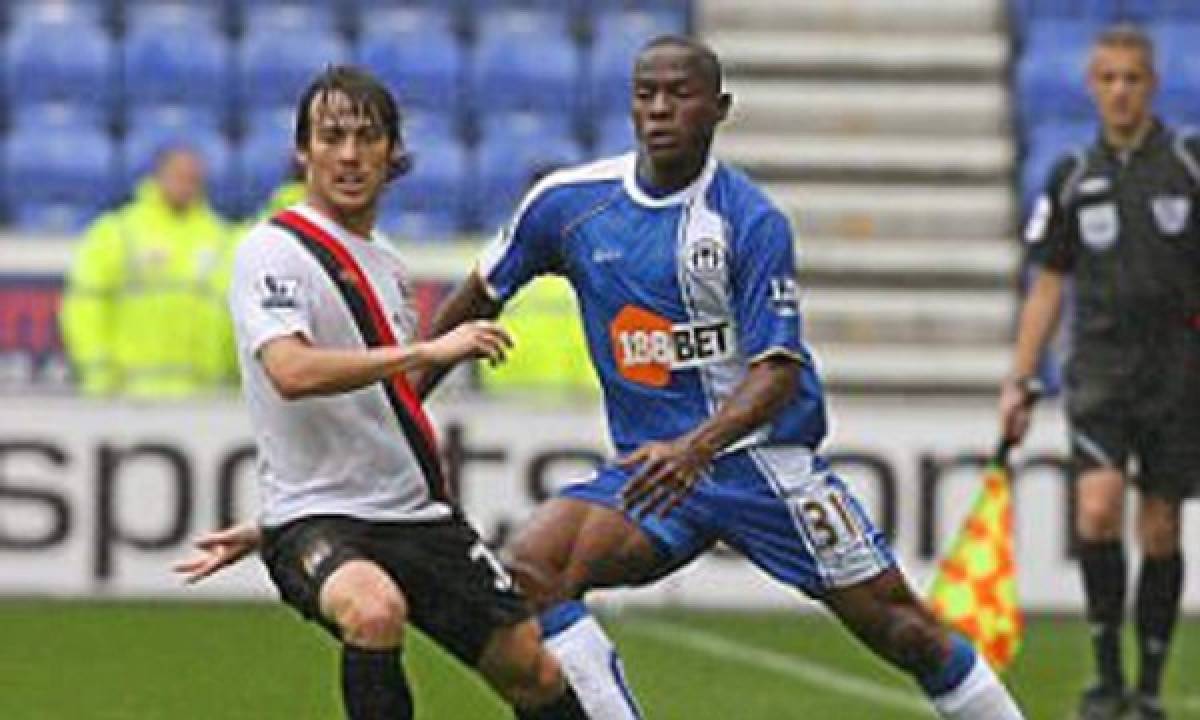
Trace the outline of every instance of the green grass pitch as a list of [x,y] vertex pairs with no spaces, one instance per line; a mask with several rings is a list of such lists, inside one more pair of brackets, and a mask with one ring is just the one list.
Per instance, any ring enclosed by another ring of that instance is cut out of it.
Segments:
[[[27,600],[0,602],[0,719],[19,720],[339,719],[336,647],[323,633],[276,604],[83,603]],[[664,610],[624,612],[604,619],[624,655],[629,676],[650,720],[865,720],[931,717],[905,679],[881,666],[824,616],[778,613],[728,613]],[[1033,720],[1065,719],[1088,672],[1086,627],[1078,619],[1030,618],[1024,651],[1006,677]],[[511,717],[481,683],[415,634],[405,655],[419,705],[416,717],[427,720],[498,720]],[[1176,719],[1200,718],[1200,618],[1181,622],[1166,689],[1167,705]]]

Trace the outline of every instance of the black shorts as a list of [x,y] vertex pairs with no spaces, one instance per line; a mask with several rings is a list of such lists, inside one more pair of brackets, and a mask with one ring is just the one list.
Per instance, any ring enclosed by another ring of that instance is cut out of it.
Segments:
[[367,559],[384,569],[402,590],[408,605],[410,622],[466,664],[475,666],[489,638],[496,629],[515,625],[533,616],[528,604],[471,526],[458,517],[431,522],[374,522],[341,516],[312,516],[265,530],[261,556],[284,602],[338,636],[338,629],[320,615],[319,596],[322,585],[339,566],[352,559]]
[[1131,461],[1136,461],[1137,472],[1132,475],[1133,481],[1143,493],[1172,500],[1181,500],[1197,494],[1200,489],[1200,365],[1199,354],[1171,354],[1156,369],[1121,377],[1094,369],[1083,373],[1077,368],[1068,375],[1068,407],[1073,465],[1079,471],[1108,466],[1128,474]]

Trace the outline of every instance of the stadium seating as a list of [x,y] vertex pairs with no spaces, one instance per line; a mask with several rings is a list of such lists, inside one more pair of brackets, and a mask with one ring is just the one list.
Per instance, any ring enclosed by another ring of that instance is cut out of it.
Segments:
[[171,27],[183,25],[195,28],[224,32],[228,26],[226,9],[223,2],[200,3],[181,0],[125,0],[121,5],[121,25],[126,33],[132,29],[150,26],[163,27]]
[[300,7],[290,7],[252,16],[257,23],[248,25],[237,54],[238,80],[238,102],[246,110],[258,107],[293,106],[312,77],[330,63],[344,62],[349,55],[342,37],[318,24],[309,24],[313,17]]
[[635,148],[635,137],[630,115],[626,113],[609,113],[601,117],[596,124],[596,129],[592,155],[596,157],[627,153]]
[[[629,63],[637,49],[650,35],[687,29],[691,0],[175,0],[11,0],[0,7],[0,59],[4,66],[1,128],[61,138],[65,127],[79,128],[85,137],[102,134],[114,183],[106,193],[87,193],[87,203],[53,196],[6,206],[28,228],[45,221],[56,227],[78,222],[78,213],[94,212],[96,198],[114,203],[148,167],[156,148],[174,137],[191,136],[211,165],[215,205],[225,213],[252,213],[288,172],[291,144],[291,112],[302,87],[326,64],[351,59],[373,70],[398,93],[405,110],[407,133],[421,162],[404,184],[408,199],[390,200],[391,220],[434,236],[506,214],[532,170],[582,157],[578,134],[599,152],[616,152],[632,144],[627,121]],[[547,143],[488,119],[495,112],[508,119],[535,116],[552,127]],[[517,161],[504,168],[504,142],[543,144],[541,159],[519,149]],[[481,203],[467,202],[472,187],[505,187],[504,192]],[[590,104],[592,82],[607,88]],[[461,185],[457,196],[446,188],[452,180]],[[437,117],[437,131],[427,131],[431,117]]]
[[78,6],[47,3],[19,16],[8,32],[3,61],[6,93],[9,98],[19,98],[22,103],[40,103],[57,102],[90,106],[99,115],[109,115],[115,98],[117,80],[114,44],[107,32],[95,19],[95,14]]
[[[439,239],[463,230],[465,226],[465,206],[469,173],[468,157],[464,147],[450,137],[437,141],[428,138],[413,152],[414,166],[410,173],[394,180],[383,203],[382,214],[385,228],[393,231],[406,222],[405,215],[422,217],[422,234],[415,239]],[[410,224],[407,229],[411,233],[417,227]]]
[[1086,63],[1092,41],[1105,24],[1120,20],[1155,21],[1146,27],[1156,43],[1161,87],[1155,109],[1173,125],[1200,124],[1200,58],[1193,50],[1195,38],[1200,36],[1200,3],[1176,0],[1014,0],[1013,10],[1018,22],[1024,24],[1020,54],[1015,63],[1014,88],[1025,153],[1018,180],[1023,209],[1026,213],[1045,182],[1047,173],[1056,158],[1069,147],[1090,141],[1095,135],[1095,111],[1085,85]]
[[284,183],[288,178],[293,166],[294,124],[293,113],[289,107],[267,110],[261,110],[251,115],[240,148],[240,201],[246,213],[253,214],[263,207],[275,189]]
[[1099,26],[1089,21],[1050,19],[1039,22],[1030,28],[1025,47],[1016,67],[1015,90],[1019,100],[1019,110],[1023,127],[1029,127],[1052,118],[1079,120],[1090,117],[1094,111],[1085,86],[1086,70],[1089,48]]
[[398,96],[404,107],[434,110],[457,114],[461,106],[463,77],[466,65],[465,52],[454,32],[450,15],[442,10],[414,8],[401,10],[366,11],[363,16],[363,32],[356,49],[356,61],[375,72]]
[[1141,23],[1195,19],[1200,18],[1200,4],[1190,0],[1011,0],[1013,24],[1019,38],[1026,36],[1029,29],[1048,19],[1088,20],[1098,23],[1110,23],[1120,21],[1129,21]]
[[560,115],[514,114],[495,114],[485,118],[482,141],[478,149],[474,217],[477,226],[485,232],[493,230],[510,214],[527,188],[547,172],[582,161],[584,154],[569,125]]
[[581,85],[584,80],[581,50],[555,15],[530,11],[492,12],[477,41],[471,77],[471,98],[477,112],[535,111],[574,114],[580,109]]
[[273,26],[281,29],[308,28],[318,27],[343,32],[354,28],[353,17],[342,4],[342,0],[229,0],[228,26],[234,29],[235,33],[242,32],[249,28],[259,28]]
[[1200,125],[1200,57],[1195,50],[1196,37],[1200,37],[1200,23],[1193,20],[1189,22],[1179,21],[1160,23],[1152,28],[1158,46],[1160,87],[1158,108],[1169,121],[1178,125]]
[[152,12],[140,13],[130,19],[122,48],[123,85],[127,114],[137,113],[139,107],[149,104],[174,104],[207,109],[224,117],[228,109],[226,89],[230,80],[232,49],[228,39],[215,24],[213,14],[190,6],[159,6]]
[[628,110],[631,94],[630,73],[634,59],[645,42],[661,34],[682,31],[681,18],[675,14],[658,12],[624,12],[610,11],[597,14],[594,26],[594,36],[588,66],[589,78],[587,84],[590,95],[587,102],[591,115]]
[[112,17],[116,0],[14,0],[0,5],[0,19],[12,26],[28,21],[31,17],[50,15],[66,15],[98,25],[108,22]]
[[32,124],[15,126],[4,142],[2,172],[5,203],[16,228],[73,232],[78,230],[92,217],[115,201],[119,184],[115,148],[106,132],[89,124],[72,124],[68,121],[61,125]]
[[131,188],[150,171],[159,152],[170,147],[185,146],[196,150],[204,160],[208,177],[208,189],[211,202],[217,211],[229,217],[239,216],[243,209],[240,197],[236,164],[228,142],[210,116],[175,108],[161,108],[154,111],[146,111],[134,116],[122,146],[122,178],[124,188]]

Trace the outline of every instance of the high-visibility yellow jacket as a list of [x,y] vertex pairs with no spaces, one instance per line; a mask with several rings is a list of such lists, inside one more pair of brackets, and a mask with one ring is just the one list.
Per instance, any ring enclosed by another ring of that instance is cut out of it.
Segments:
[[251,216],[233,227],[235,244],[247,235],[258,223],[268,219],[283,210],[304,200],[306,195],[306,189],[303,182],[292,180],[285,183],[276,188],[256,215]]
[[158,184],[149,179],[138,186],[133,201],[96,219],[79,246],[69,275],[60,318],[64,342],[84,392],[91,395],[119,394],[142,398],[178,398],[235,386],[238,377],[232,330],[226,300],[232,265],[233,239],[227,226],[204,201],[178,214],[167,205]]
[[481,378],[484,389],[489,392],[509,392],[557,397],[599,394],[599,384],[589,358],[575,297],[568,283],[559,277],[541,277],[522,289],[501,314],[501,321],[514,337],[514,347],[506,363],[494,368],[482,365]]

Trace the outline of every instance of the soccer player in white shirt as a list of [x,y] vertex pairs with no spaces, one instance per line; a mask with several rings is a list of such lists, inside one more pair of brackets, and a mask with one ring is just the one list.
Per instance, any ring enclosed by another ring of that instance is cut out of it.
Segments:
[[412,718],[412,700],[398,654],[410,621],[457,658],[480,672],[524,719],[581,720],[587,717],[556,661],[541,645],[538,625],[524,599],[446,493],[430,424],[403,374],[442,367],[469,359],[502,360],[510,340],[500,327],[488,321],[469,323],[428,342],[410,342],[415,329],[402,263],[373,230],[379,198],[388,181],[407,168],[396,101],[377,80],[359,69],[334,65],[313,80],[297,110],[296,154],[305,171],[306,201],[257,226],[239,247],[230,295],[246,397],[259,449],[262,512],[257,526],[241,526],[231,533],[241,544],[208,543],[206,553],[177,567],[195,581],[260,542],[263,560],[284,601],[342,641],[342,690],[346,713],[351,720]]

